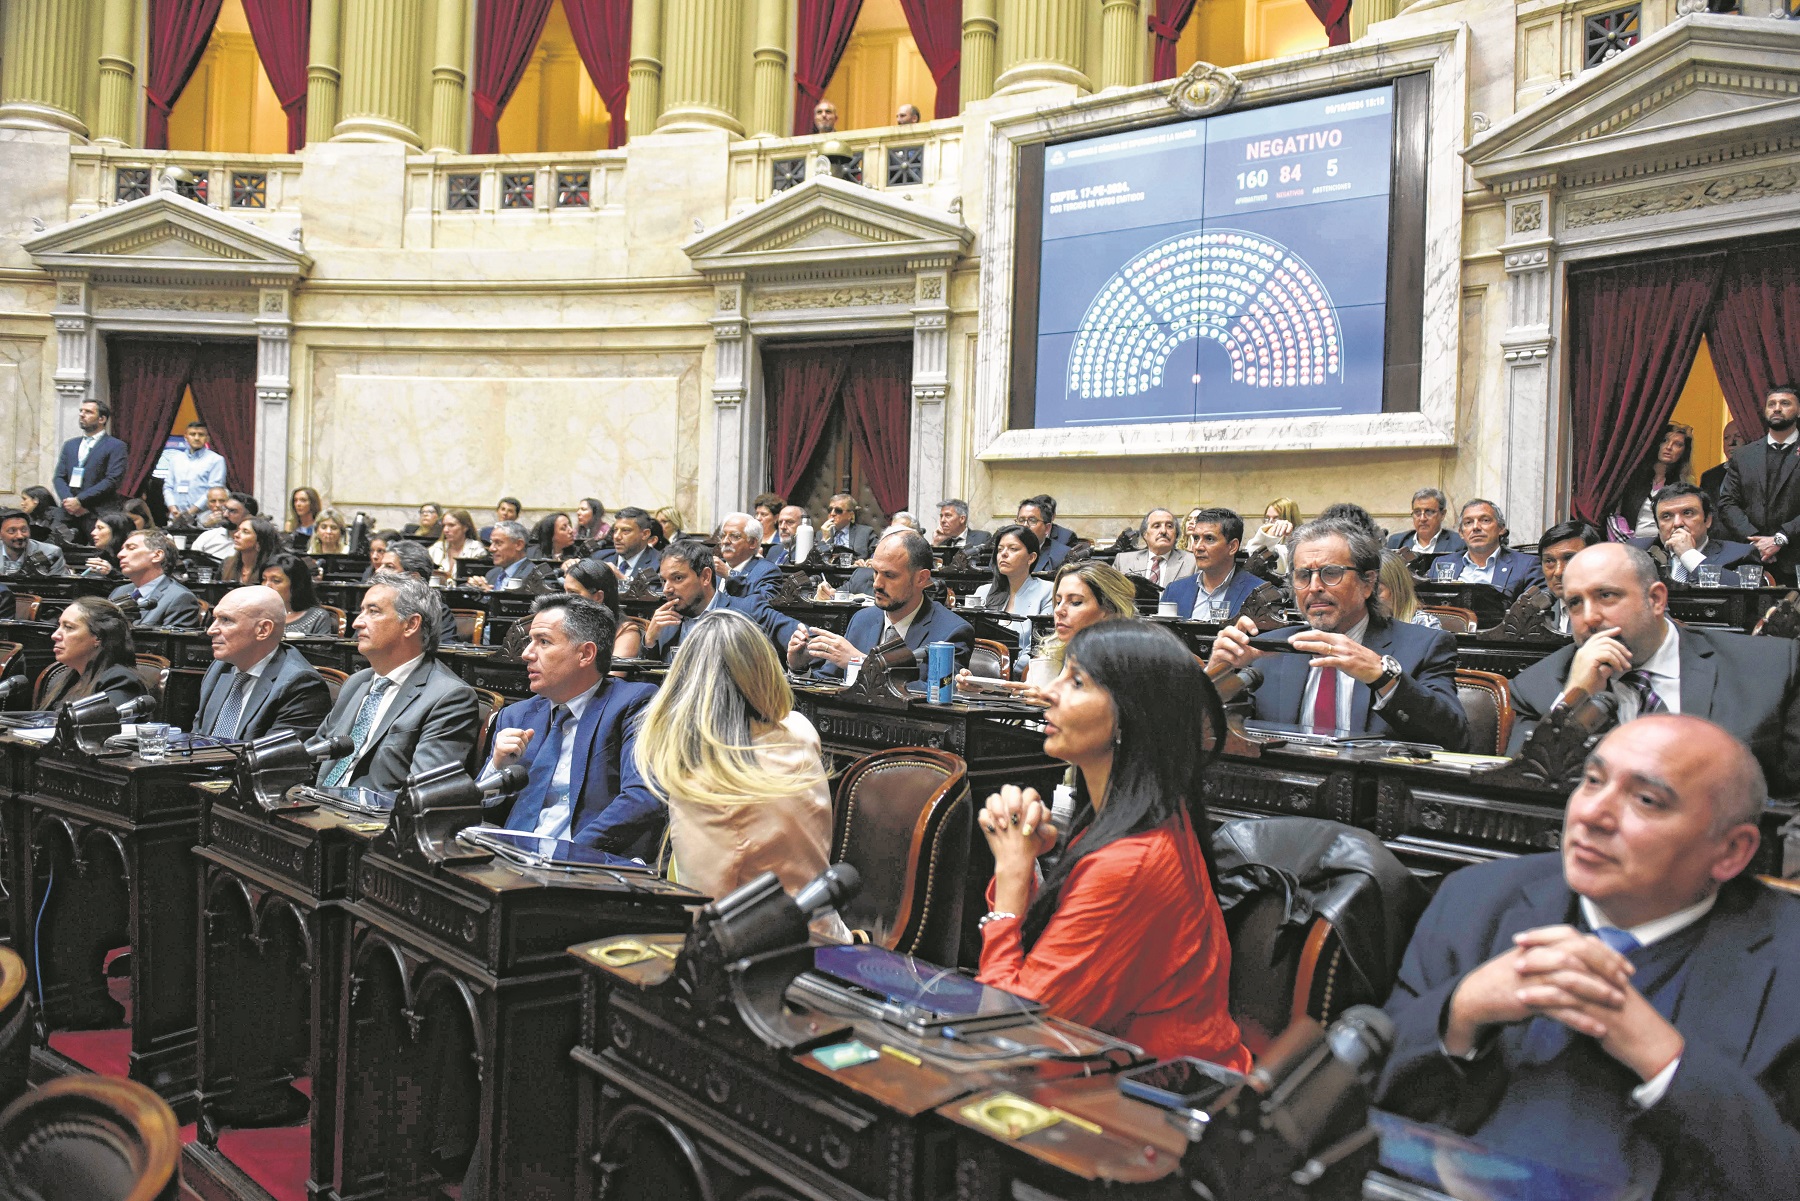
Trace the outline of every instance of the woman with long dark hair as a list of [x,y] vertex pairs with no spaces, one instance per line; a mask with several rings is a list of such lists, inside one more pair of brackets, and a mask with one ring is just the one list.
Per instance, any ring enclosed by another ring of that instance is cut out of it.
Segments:
[[79,597],[62,610],[51,639],[56,668],[46,679],[39,707],[55,711],[70,702],[104,691],[115,707],[148,692],[137,670],[129,623],[117,604],[95,597]]
[[599,498],[587,497],[580,501],[574,514],[575,534],[577,541],[600,544],[610,532],[610,524],[606,519],[606,510]]
[[273,523],[261,517],[252,517],[241,522],[232,533],[233,552],[221,563],[220,580],[231,585],[261,584],[262,580],[262,568],[278,553],[282,551],[283,536]]
[[625,621],[621,610],[618,575],[608,567],[593,559],[579,559],[566,564],[563,573],[563,590],[603,605],[612,613],[618,624],[614,642],[614,659],[632,659],[642,656],[643,640],[643,623],[639,620]]
[[1035,861],[1060,843],[1049,808],[1035,791],[1009,786],[989,798],[977,818],[995,859],[978,977],[982,982],[1042,1001],[1054,1015],[1122,1037],[1160,1058],[1190,1055],[1246,1071],[1251,1060],[1227,1007],[1231,954],[1202,839],[1207,824],[1202,795],[1204,773],[1225,729],[1221,705],[1198,660],[1173,634],[1139,620],[1117,620],[1085,628],[1067,644],[1062,672],[1048,687],[1045,751],[1078,769],[1077,808],[1063,854],[1038,884]]
[[280,596],[287,608],[285,637],[336,637],[341,635],[336,614],[318,604],[311,573],[304,559],[282,552],[262,564],[262,583]]
[[83,571],[90,575],[114,575],[119,573],[118,555],[126,538],[136,531],[130,520],[122,511],[115,510],[100,514],[96,519],[89,535],[95,553],[89,559]]
[[1671,421],[1665,424],[1654,446],[1628,478],[1618,504],[1607,524],[1614,540],[1624,540],[1634,537],[1653,537],[1659,532],[1654,509],[1656,495],[1666,486],[1679,482],[1692,483],[1691,462],[1693,443],[1693,429],[1687,425]]
[[[1028,618],[1050,612],[1053,593],[1052,582],[1031,575],[1038,558],[1040,543],[1036,535],[1023,525],[1011,524],[1001,528],[993,535],[994,559],[991,579],[971,593],[968,603],[971,607]],[[1019,632],[1019,649],[1022,655],[1030,649],[1032,625],[1026,620],[1013,623]]]
[[531,532],[528,547],[528,556],[533,559],[558,561],[582,557],[574,548],[576,537],[575,527],[566,513],[554,512],[538,519]]

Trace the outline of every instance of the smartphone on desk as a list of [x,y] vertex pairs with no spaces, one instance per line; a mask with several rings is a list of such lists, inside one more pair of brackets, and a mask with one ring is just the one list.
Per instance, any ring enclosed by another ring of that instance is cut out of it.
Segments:
[[1219,1065],[1193,1057],[1183,1057],[1127,1071],[1120,1076],[1118,1086],[1121,1093],[1166,1109],[1209,1110],[1228,1093],[1247,1082],[1245,1075]]

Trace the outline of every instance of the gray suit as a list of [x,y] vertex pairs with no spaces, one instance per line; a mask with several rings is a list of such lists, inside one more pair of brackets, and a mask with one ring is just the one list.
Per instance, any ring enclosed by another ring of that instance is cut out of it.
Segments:
[[[446,666],[428,658],[413,671],[370,734],[345,784],[391,793],[399,791],[409,776],[441,765],[467,763],[480,731],[476,693]],[[352,676],[341,688],[338,700],[316,733],[320,737],[351,735],[358,710],[370,690],[375,672],[366,668]],[[317,779],[323,780],[333,761],[321,764]]]
[[233,733],[227,734],[214,728],[239,672],[234,666],[218,660],[208,669],[202,685],[194,732],[252,741],[273,732],[289,730],[304,739],[311,738],[331,706],[328,683],[298,651],[279,643],[264,670],[251,687]]
[[[165,576],[160,579],[148,603],[140,607],[138,618],[132,624],[143,627],[197,629],[202,626],[202,613],[198,597],[172,578]],[[136,586],[128,583],[110,593],[109,599],[115,604],[131,598],[136,590]]]
[[[1165,587],[1176,580],[1194,575],[1198,567],[1192,552],[1177,547],[1167,555],[1163,564],[1159,585]],[[1115,557],[1113,565],[1121,572],[1149,579],[1152,555],[1149,550],[1123,552]]]

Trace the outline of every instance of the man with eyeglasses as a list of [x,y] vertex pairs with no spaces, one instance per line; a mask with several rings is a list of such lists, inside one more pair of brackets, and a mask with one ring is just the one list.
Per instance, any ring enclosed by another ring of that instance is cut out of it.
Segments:
[[1462,751],[1467,743],[1469,723],[1455,691],[1455,640],[1444,631],[1395,620],[1376,595],[1382,548],[1379,541],[1354,523],[1317,519],[1295,533],[1291,577],[1295,600],[1308,624],[1272,631],[1265,638],[1288,642],[1293,652],[1261,652],[1249,644],[1258,629],[1247,617],[1220,630],[1206,668],[1214,680],[1254,662],[1265,678],[1253,695],[1255,719],[1352,736],[1375,735]]
[[1443,528],[1448,506],[1447,495],[1436,487],[1424,487],[1413,494],[1411,505],[1412,531],[1403,530],[1390,535],[1386,543],[1387,549],[1434,555],[1455,553],[1466,549],[1466,544],[1458,532]]
[[834,549],[849,549],[858,561],[871,557],[878,533],[869,526],[857,524],[855,520],[857,509],[854,497],[841,493],[830,498],[826,523],[821,532],[820,544],[828,551]]
[[1023,500],[1017,509],[1016,521],[1027,528],[1039,539],[1040,551],[1035,567],[1036,574],[1053,573],[1063,565],[1072,549],[1075,540],[1072,532],[1055,524],[1057,508],[1055,500],[1045,493]]

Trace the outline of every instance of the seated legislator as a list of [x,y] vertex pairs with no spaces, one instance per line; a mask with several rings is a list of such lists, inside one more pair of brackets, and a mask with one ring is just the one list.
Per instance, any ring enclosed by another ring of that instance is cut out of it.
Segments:
[[815,676],[826,679],[842,679],[850,663],[859,663],[868,652],[898,636],[917,654],[932,642],[953,642],[957,668],[967,667],[974,645],[973,629],[966,621],[930,598],[924,591],[930,582],[933,557],[929,543],[917,531],[901,530],[886,533],[876,545],[871,561],[875,605],[862,608],[850,619],[845,636],[802,625],[795,626],[787,645],[788,666],[799,672],[811,667]]
[[427,584],[413,577],[381,572],[365,593],[354,625],[358,651],[371,665],[351,676],[341,687],[337,701],[316,733],[318,737],[350,736],[355,746],[349,755],[320,764],[316,781],[322,786],[364,787],[387,793],[396,793],[410,776],[436,767],[467,762],[477,739],[479,721],[477,699],[472,689],[436,660],[439,601]]
[[636,752],[639,719],[655,693],[654,686],[609,677],[615,628],[613,616],[602,606],[572,595],[547,594],[533,601],[528,640],[521,653],[533,696],[499,711],[489,766],[483,777],[517,763],[526,767],[530,778],[504,815],[503,826],[653,862],[663,835],[666,812],[641,776]]
[[1479,498],[1467,502],[1462,508],[1461,531],[1466,548],[1448,557],[1454,568],[1454,579],[1463,582],[1490,584],[1511,600],[1515,599],[1531,586],[1542,582],[1543,574],[1538,558],[1514,550],[1503,544],[1507,529],[1503,512],[1492,502]]
[[168,567],[178,562],[179,553],[172,540],[160,530],[142,530],[127,536],[119,552],[119,566],[128,583],[113,591],[108,598],[118,604],[131,599],[137,612],[132,624],[147,627],[198,629],[203,624],[199,599],[193,593],[166,573]]
[[1140,576],[1164,588],[1175,582],[1194,575],[1198,567],[1193,553],[1177,547],[1178,519],[1169,509],[1158,508],[1149,511],[1140,522],[1139,536],[1145,547],[1144,551],[1125,551],[1115,557],[1113,566],[1125,574]]
[[263,584],[277,593],[286,607],[286,637],[337,637],[339,633],[337,615],[317,603],[309,564],[298,556],[282,552],[263,565]]
[[1433,629],[1442,629],[1442,624],[1438,616],[1420,607],[1412,575],[1406,561],[1398,551],[1383,550],[1375,597],[1388,609],[1394,621],[1414,624]]
[[[407,576],[429,585],[433,577],[434,567],[425,545],[402,539],[397,533],[377,558],[374,567],[363,582],[369,584],[380,571]],[[450,645],[462,641],[455,617],[448,606],[440,603],[436,608],[436,617],[439,645]]]
[[[522,512],[522,502],[516,497],[506,496],[499,499],[495,507],[495,522],[510,521],[517,522]],[[477,537],[484,546],[491,535],[492,525],[479,529]]]
[[1077,768],[1076,811],[1064,852],[1037,882],[1037,860],[1060,844],[1049,806],[1034,790],[1008,786],[989,798],[976,817],[996,862],[982,930],[979,981],[1044,1002],[1053,1015],[1121,1037],[1160,1058],[1195,1056],[1244,1072],[1251,1062],[1228,1008],[1231,950],[1199,833],[1209,829],[1202,797],[1208,747],[1224,724],[1218,701],[1195,658],[1174,635],[1139,620],[1101,623],[1078,634],[1068,646],[1062,672],[1049,684],[1045,752]]
[[1072,531],[1055,524],[1056,505],[1054,499],[1046,495],[1039,495],[1021,502],[1016,512],[1015,521],[1029,530],[1038,538],[1041,545],[1035,570],[1046,573],[1054,572],[1065,563],[1075,541]]
[[1539,558],[1544,581],[1520,594],[1509,610],[1508,617],[1514,624],[1522,625],[1528,616],[1523,609],[1541,607],[1546,596],[1550,604],[1549,623],[1559,633],[1568,635],[1571,629],[1568,608],[1564,600],[1563,581],[1566,568],[1576,555],[1586,548],[1606,541],[1605,534],[1596,526],[1578,518],[1551,526],[1540,538]]
[[[377,572],[388,569],[383,566],[383,558],[390,547],[401,545],[401,536],[398,530],[375,530],[369,534],[367,541],[368,557],[369,562],[359,580],[365,586],[372,581]],[[429,573],[425,578],[425,582],[430,583]],[[428,553],[425,560],[429,563]]]
[[68,572],[63,550],[54,544],[33,539],[29,515],[21,510],[9,509],[0,512],[0,577],[60,576]]
[[735,597],[752,597],[766,604],[782,582],[783,574],[778,567],[761,556],[761,525],[754,516],[742,513],[730,513],[719,523],[718,556],[726,566],[728,574],[724,582],[724,591]]
[[202,682],[194,732],[227,740],[252,741],[274,732],[290,731],[303,739],[311,738],[332,707],[327,683],[299,651],[283,644],[287,605],[272,589],[260,585],[237,588],[225,594],[214,609],[208,630],[214,659]]
[[259,504],[253,496],[239,492],[230,492],[220,509],[221,519],[218,524],[206,527],[187,548],[192,551],[222,561],[233,553],[235,532],[246,522],[259,514]]
[[499,522],[493,528],[488,541],[489,554],[494,566],[483,576],[470,577],[468,583],[485,590],[524,592],[530,594],[542,594],[548,587],[548,578],[543,570],[527,558],[529,535],[523,526],[516,522]]
[[1411,530],[1400,530],[1388,537],[1386,549],[1433,555],[1454,553],[1466,549],[1466,544],[1461,536],[1452,530],[1444,529],[1444,523],[1448,509],[1448,498],[1442,490],[1434,487],[1424,487],[1415,492],[1411,502]]
[[985,531],[970,529],[968,505],[966,501],[954,498],[941,501],[938,506],[939,518],[937,527],[931,538],[932,546],[949,550],[973,551],[989,541],[991,536]]
[[1564,570],[1564,599],[1569,609],[1574,642],[1541,659],[1509,683],[1517,718],[1510,747],[1515,754],[1532,728],[1573,688],[1590,695],[1605,690],[1618,702],[1620,722],[1657,711],[1706,717],[1749,745],[1779,796],[1800,789],[1800,645],[1788,638],[1764,637],[1676,624],[1667,617],[1667,590],[1647,553],[1622,543],[1606,543],[1580,551]]
[[78,597],[62,610],[50,639],[56,668],[46,680],[41,709],[58,710],[71,701],[104,692],[115,707],[148,693],[135,667],[135,654],[126,617],[113,602],[94,597]]
[[855,499],[848,494],[840,493],[829,499],[827,519],[818,532],[817,545],[825,551],[849,549],[856,560],[865,560],[871,555],[878,538],[876,530],[872,527],[856,522],[857,506]]
[[1443,631],[1394,620],[1375,596],[1382,549],[1379,541],[1357,525],[1317,518],[1294,533],[1292,578],[1296,602],[1309,624],[1269,632],[1267,639],[1285,639],[1300,653],[1260,652],[1249,645],[1256,628],[1246,617],[1220,630],[1206,671],[1214,680],[1253,661],[1266,677],[1253,696],[1255,719],[1363,735],[1374,734],[1461,751],[1467,742],[1467,718],[1454,689],[1455,637]]
[[621,579],[628,582],[641,572],[657,572],[662,554],[651,542],[651,529],[656,524],[652,515],[640,507],[625,507],[615,513],[611,532],[612,546],[597,552],[592,558],[611,566]]
[[[1027,616],[1046,614],[1050,611],[1053,592],[1053,582],[1032,575],[1041,545],[1034,534],[1022,525],[1010,524],[1000,528],[993,536],[995,548],[993,569],[989,580],[975,589],[968,598],[967,606],[1003,613]],[[1028,623],[1021,623],[1028,630]]]
[[648,620],[643,657],[669,661],[699,618],[709,611],[723,608],[739,612],[757,623],[774,646],[784,647],[798,625],[794,620],[768,607],[755,597],[736,597],[715,587],[715,557],[711,547],[697,539],[685,538],[672,543],[662,555],[659,569],[664,585],[664,601]]
[[796,533],[806,516],[806,511],[798,505],[786,505],[778,511],[776,522],[776,537],[765,547],[763,558],[772,565],[779,566],[795,561],[792,553]]
[[1189,542],[1197,567],[1196,573],[1176,581],[1163,591],[1162,602],[1175,604],[1177,616],[1195,620],[1225,623],[1236,620],[1245,602],[1255,593],[1265,589],[1270,599],[1279,601],[1278,590],[1259,577],[1238,567],[1236,560],[1244,530],[1242,519],[1234,511],[1223,508],[1204,508],[1191,513],[1188,520]]
[[1560,851],[1468,866],[1448,875],[1414,932],[1387,1007],[1397,1035],[1379,1087],[1378,1104],[1411,1118],[1450,1126],[1484,1145],[1611,1186],[1593,1194],[1675,1201],[1793,1197],[1800,1186],[1800,1005],[1800,898],[1771,889],[1743,871],[1756,853],[1766,788],[1755,761],[1727,731],[1692,716],[1659,715],[1615,729],[1595,749],[1567,805]]
[[[829,866],[833,816],[819,736],[809,720],[793,708],[793,695],[775,651],[757,624],[733,610],[715,610],[697,621],[686,637],[689,649],[679,657],[645,711],[634,751],[642,779],[667,805],[672,858],[669,876],[712,897],[722,897],[766,871],[775,873],[785,890],[794,894]],[[850,935],[834,912],[814,921],[814,932],[841,943]]]
[[[1734,571],[1741,565],[1762,563],[1760,554],[1748,543],[1730,541],[1712,536],[1716,514],[1713,499],[1696,485],[1675,482],[1661,489],[1652,500],[1658,533],[1653,537],[1632,538],[1631,544],[1647,551],[1670,582],[1690,586],[1699,567],[1708,566]],[[1737,586],[1738,579],[1729,579],[1729,586]]]

